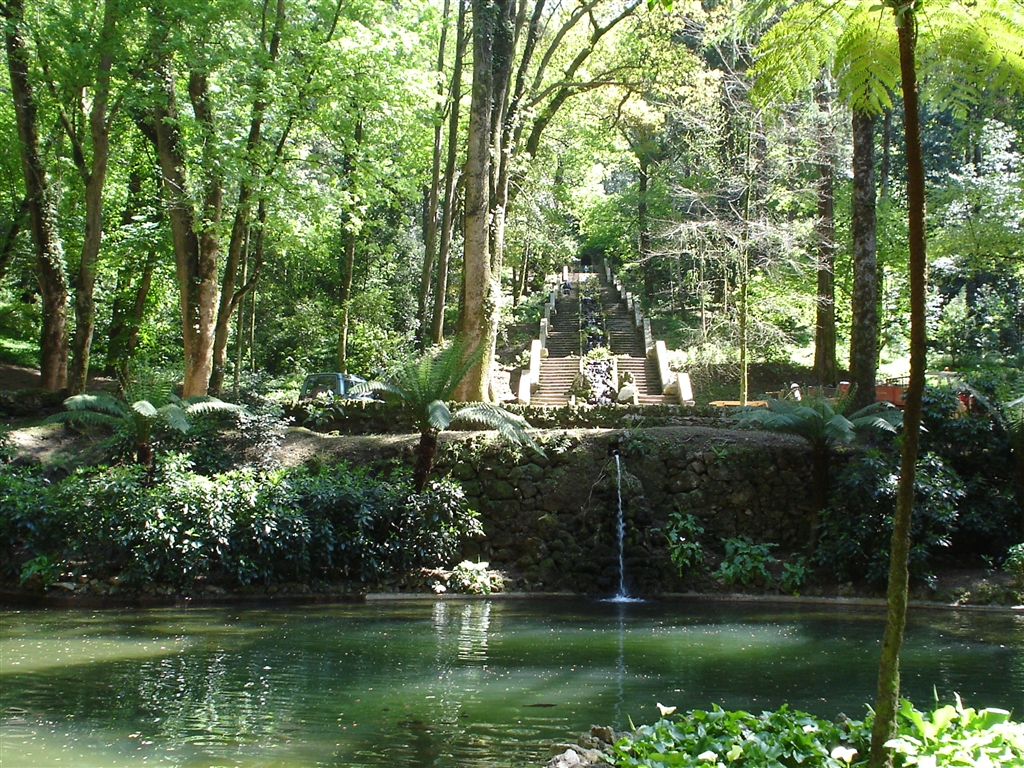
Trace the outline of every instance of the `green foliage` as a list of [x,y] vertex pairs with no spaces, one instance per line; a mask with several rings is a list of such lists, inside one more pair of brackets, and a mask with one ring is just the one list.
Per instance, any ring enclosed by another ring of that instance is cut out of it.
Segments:
[[27,549],[32,555],[44,553],[54,539],[49,512],[50,482],[27,468],[16,468],[0,463],[0,578],[13,575],[16,571],[15,554]]
[[671,560],[678,570],[681,576],[702,566],[705,559],[705,553],[704,548],[699,539],[704,533],[704,529],[693,515],[677,511],[670,516],[668,524],[665,529],[665,535],[668,540],[668,548]]
[[827,448],[852,442],[857,431],[862,430],[895,433],[902,420],[902,413],[887,403],[876,403],[848,415],[843,414],[848,400],[842,399],[834,403],[824,398],[810,398],[804,401],[768,400],[768,409],[751,407],[742,410],[734,418],[740,426],[796,435],[804,439],[815,448]]
[[58,563],[53,560],[50,555],[40,554],[23,563],[20,574],[20,583],[24,585],[33,582],[37,582],[45,588],[50,586],[58,580]]
[[501,591],[503,584],[501,577],[495,572],[488,570],[489,563],[464,560],[453,568],[447,580],[448,587],[457,592],[465,594],[486,595]]
[[16,447],[9,434],[9,430],[4,427],[0,427],[0,464],[8,462],[16,456]]
[[797,593],[806,582],[809,570],[806,558],[802,556],[790,561],[785,561],[782,565],[782,573],[780,579],[780,583],[783,590],[788,593]]
[[157,581],[187,590],[201,578],[241,584],[332,578],[374,582],[421,567],[444,567],[453,559],[464,536],[479,533],[479,524],[458,487],[446,482],[433,483],[421,493],[412,493],[406,480],[383,482],[341,466],[313,474],[305,469],[262,471],[249,467],[209,477],[195,473],[187,457],[173,453],[159,459],[152,479],[140,465],[79,471],[50,486],[27,474],[0,471],[0,524],[6,572],[14,552],[34,557],[45,554],[55,564],[123,577],[131,585]]
[[723,560],[714,576],[730,585],[739,583],[748,586],[758,585],[767,587],[772,581],[772,576],[767,567],[778,562],[769,552],[777,545],[771,543],[757,544],[746,537],[723,539],[725,552]]
[[[898,480],[898,468],[895,456],[888,452],[870,451],[850,463],[836,474],[831,505],[824,511],[817,561],[833,570],[840,579],[864,579],[876,583],[884,583],[888,575],[889,551]],[[939,553],[950,548],[959,525],[958,506],[964,495],[963,484],[955,471],[934,454],[924,454],[919,458],[915,480],[915,512],[911,532],[912,547],[909,559],[911,574],[918,577],[928,577],[932,562]]]
[[903,765],[966,766],[998,766],[1005,768],[1024,766],[1024,724],[1010,721],[1010,711],[992,708],[978,710],[964,707],[958,695],[955,705],[940,706],[930,713],[920,713],[908,700],[902,700],[899,712],[899,727],[897,737],[886,743],[898,757],[902,755]]
[[148,465],[152,462],[152,447],[157,430],[163,428],[169,432],[188,433],[192,426],[192,418],[215,413],[239,412],[242,407],[212,397],[198,396],[182,400],[172,393],[170,380],[165,377],[144,375],[141,381],[128,385],[123,398],[107,393],[75,395],[64,400],[66,410],[47,418],[43,423],[67,423],[84,426],[106,426],[114,429],[130,442],[138,463]]
[[1007,552],[1003,565],[1003,569],[1013,577],[1016,586],[1024,588],[1024,543],[1011,546]]
[[[642,726],[615,744],[613,762],[622,768],[657,768],[671,766],[682,768],[721,768],[727,765],[739,768],[778,768],[782,766],[808,768],[845,768],[849,762],[843,754],[866,754],[866,733],[861,722],[833,723],[785,706],[776,711],[756,715],[743,711],[724,711],[715,704],[711,710],[692,710],[673,719],[663,717],[653,725]],[[661,708],[666,715],[674,714],[674,708]]]
[[654,444],[654,440],[649,432],[638,427],[629,429],[623,430],[618,442],[618,447],[622,455],[626,457],[642,457],[650,453]]
[[[867,765],[871,720],[832,722],[786,707],[756,715],[742,711],[725,711],[714,705],[710,711],[694,710],[670,719],[676,708],[658,705],[664,715],[655,724],[642,726],[615,744],[612,763],[623,768],[660,768],[670,766],[682,768],[783,768],[841,768]],[[896,723],[897,736],[886,744],[894,751],[896,766],[972,767],[977,766],[1024,766],[1024,725],[1010,720],[1010,713],[1002,709],[966,709],[957,695],[955,705],[939,706],[929,714],[918,711],[909,701],[902,700]]]

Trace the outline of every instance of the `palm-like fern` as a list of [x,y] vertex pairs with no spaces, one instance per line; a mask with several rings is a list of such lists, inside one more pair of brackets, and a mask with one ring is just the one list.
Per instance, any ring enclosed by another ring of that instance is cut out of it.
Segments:
[[[900,85],[900,62],[896,24],[888,23],[885,14],[893,14],[896,2],[807,0],[786,8],[762,37],[756,51],[757,60],[751,70],[755,77],[754,96],[765,102],[789,103],[808,91],[825,69],[835,78],[840,99],[854,110],[874,115],[891,106],[891,95]],[[922,3],[917,16],[917,41],[936,99],[960,115],[980,100],[982,88],[997,88],[1019,92],[1024,89],[1024,50],[1019,43],[1024,35],[1024,21],[1019,8],[1000,0],[954,1]],[[781,4],[775,0],[751,3],[745,13],[748,22],[769,15]]]
[[245,408],[203,395],[180,400],[172,393],[170,383],[157,378],[125,386],[125,396],[121,397],[106,393],[75,395],[64,400],[65,410],[46,419],[45,423],[61,422],[86,426],[99,425],[123,430],[132,443],[137,463],[148,466],[152,463],[154,431],[161,426],[185,434],[191,427],[191,417],[217,412],[238,412]]
[[479,357],[479,352],[467,356],[464,343],[457,341],[446,348],[429,351],[418,358],[410,360],[385,381],[373,381],[358,385],[353,389],[354,393],[375,391],[382,393],[386,400],[394,401],[412,415],[421,435],[417,450],[417,461],[414,473],[414,487],[419,491],[425,488],[437,448],[438,435],[456,421],[462,421],[497,430],[502,437],[518,444],[525,444],[542,453],[540,448],[526,430],[531,427],[523,417],[506,411],[497,405],[486,403],[469,404],[453,412],[446,403],[459,383]]
[[811,547],[815,546],[820,513],[827,502],[831,456],[833,448],[852,443],[858,432],[870,431],[896,433],[902,421],[902,413],[887,403],[876,403],[848,415],[844,413],[849,401],[848,395],[834,403],[824,398],[817,398],[799,402],[780,400],[770,400],[767,408],[747,408],[736,416],[737,423],[742,426],[795,435],[805,440],[811,446],[812,478]]

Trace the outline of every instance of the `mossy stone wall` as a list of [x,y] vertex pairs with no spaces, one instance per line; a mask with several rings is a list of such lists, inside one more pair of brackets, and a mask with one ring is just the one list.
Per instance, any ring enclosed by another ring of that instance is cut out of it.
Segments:
[[758,542],[774,542],[784,551],[797,550],[808,540],[810,501],[809,453],[803,441],[763,433],[695,428],[630,430],[595,430],[546,433],[545,458],[528,451],[512,451],[478,437],[448,441],[438,457],[437,470],[459,480],[483,522],[484,537],[466,544],[464,555],[512,572],[518,590],[563,590],[592,594],[616,592],[619,577],[617,522],[618,508],[615,451],[619,451],[625,534],[626,587],[631,594],[649,594],[686,588],[670,560],[664,528],[676,509],[693,514],[705,529],[703,543],[710,550],[720,549],[720,538],[744,535]]

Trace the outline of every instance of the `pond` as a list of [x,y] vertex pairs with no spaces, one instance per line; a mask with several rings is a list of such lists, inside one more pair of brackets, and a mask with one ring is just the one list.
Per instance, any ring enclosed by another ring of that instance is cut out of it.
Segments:
[[[859,719],[873,696],[883,614],[876,609],[702,602],[608,604],[576,600],[384,601],[357,605],[128,611],[0,612],[0,759],[4,768],[28,766],[384,766],[541,766],[553,741],[571,740],[594,724],[624,727],[657,719],[656,701],[685,709],[718,705],[759,711],[786,703],[828,718],[842,712]],[[1024,615],[917,610],[911,614],[903,660],[904,691],[921,707],[959,692],[968,706],[998,706],[1024,713]]]

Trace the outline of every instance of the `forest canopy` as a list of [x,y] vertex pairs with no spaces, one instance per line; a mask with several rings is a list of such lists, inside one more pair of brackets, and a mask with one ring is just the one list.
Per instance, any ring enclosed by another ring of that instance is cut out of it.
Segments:
[[[511,366],[530,343],[551,275],[567,263],[608,263],[632,291],[683,370],[734,381],[740,361],[809,365],[815,383],[870,382],[882,369],[905,372],[909,340],[907,186],[898,62],[890,54],[896,33],[857,16],[814,16],[813,5],[649,3],[638,0],[429,0],[267,1],[2,0],[6,72],[0,114],[0,357],[41,368],[43,387],[82,392],[90,370],[126,377],[131,365],[177,370],[187,395],[218,394],[244,373],[290,376],[331,369],[380,378],[411,351],[461,335]],[[927,326],[929,366],[1021,368],[1024,343],[1020,97],[1009,78],[976,81],[983,64],[961,55],[990,45],[982,35],[930,45],[926,14],[920,27],[921,132],[926,174],[928,259]],[[813,20],[807,55],[784,36],[803,15]],[[458,394],[462,400],[487,399],[485,354],[475,378]],[[1012,32],[1021,10],[1006,0],[988,4]],[[857,87],[871,77],[880,91]]]

